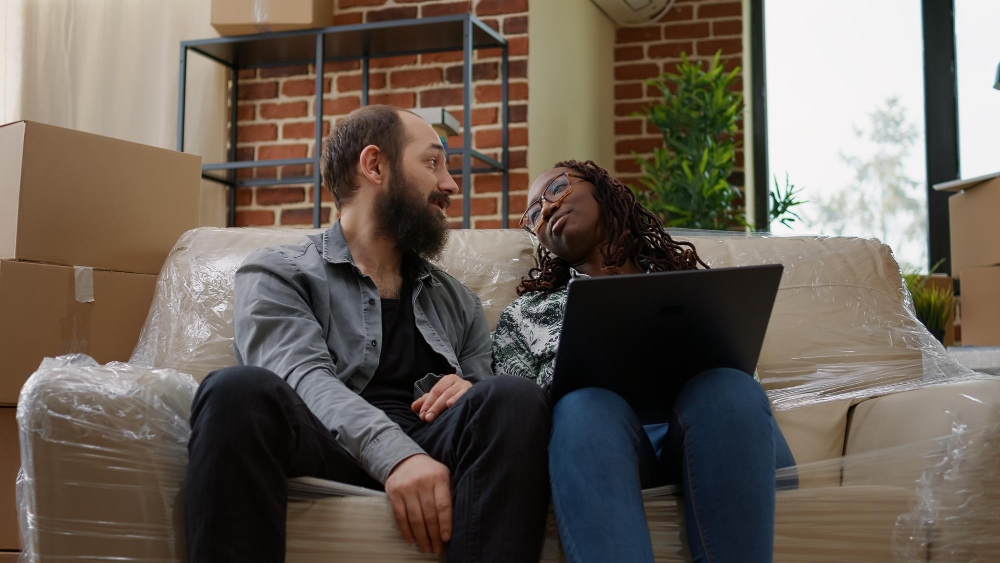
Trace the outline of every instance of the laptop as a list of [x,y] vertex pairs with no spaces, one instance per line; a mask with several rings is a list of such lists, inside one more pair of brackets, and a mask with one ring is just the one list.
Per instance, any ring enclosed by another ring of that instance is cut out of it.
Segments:
[[584,278],[574,278],[569,284],[565,314],[550,391],[554,402],[573,390],[585,387],[608,388],[625,398],[648,424],[667,420],[651,420],[645,412],[668,414],[678,391],[695,375],[712,368],[731,367],[749,374],[754,373],[783,269],[780,264]]

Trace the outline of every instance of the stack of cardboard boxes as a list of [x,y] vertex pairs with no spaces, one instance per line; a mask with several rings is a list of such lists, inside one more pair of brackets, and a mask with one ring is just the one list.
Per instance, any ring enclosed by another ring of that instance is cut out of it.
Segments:
[[15,412],[20,388],[44,358],[70,353],[85,353],[102,362],[128,361],[149,310],[157,275],[173,244],[184,231],[197,227],[201,157],[37,123],[23,121],[0,126],[0,563],[14,559],[19,543],[15,497],[15,478],[20,465]]
[[961,343],[965,346],[1000,346],[1000,172],[990,175],[964,180],[958,180],[933,186],[938,190],[958,192],[949,197],[952,274],[960,283],[961,305]]

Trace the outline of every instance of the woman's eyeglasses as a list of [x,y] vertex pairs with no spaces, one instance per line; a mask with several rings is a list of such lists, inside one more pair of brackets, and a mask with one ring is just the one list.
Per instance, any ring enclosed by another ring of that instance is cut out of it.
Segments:
[[541,195],[526,209],[519,222],[520,226],[534,235],[544,222],[543,211],[543,200],[552,204],[558,204],[572,192],[572,184],[570,178],[585,179],[581,177],[564,172],[550,180],[543,190]]

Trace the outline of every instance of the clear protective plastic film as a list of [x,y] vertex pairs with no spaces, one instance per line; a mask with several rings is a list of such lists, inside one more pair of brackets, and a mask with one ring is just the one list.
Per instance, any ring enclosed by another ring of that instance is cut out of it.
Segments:
[[[1000,405],[1000,379],[973,372],[954,361],[917,319],[891,251],[876,240],[841,237],[798,237],[671,231],[675,239],[691,241],[712,268],[780,262],[785,268],[757,369],[798,465],[778,473],[775,536],[775,561],[1000,561]],[[293,242],[320,231],[248,229],[197,229],[182,236],[162,270],[151,310],[130,363],[100,366],[82,355],[46,360],[24,388],[18,410],[24,463],[18,489],[25,561],[184,561],[181,493],[187,460],[188,414],[197,383],[211,371],[235,363],[232,346],[233,280],[237,267],[256,248]],[[382,494],[306,478],[289,483],[288,561],[434,561],[402,542]],[[525,232],[513,231],[455,231],[438,265],[480,295],[491,329],[505,306],[516,297],[516,283],[534,264],[532,240]],[[682,500],[673,486],[643,492],[657,561],[687,561]],[[554,520],[550,518],[542,560],[561,559]]]

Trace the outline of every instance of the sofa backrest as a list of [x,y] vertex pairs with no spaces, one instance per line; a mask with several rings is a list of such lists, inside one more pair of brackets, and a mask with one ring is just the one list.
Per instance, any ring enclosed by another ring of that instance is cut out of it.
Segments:
[[[777,237],[678,230],[674,237],[693,242],[699,253],[712,268],[781,262],[785,269],[758,366],[762,381],[768,389],[807,388],[812,395],[835,394],[841,389],[872,388],[922,378],[921,350],[931,346],[932,338],[917,321],[890,249],[876,240],[845,237]],[[249,254],[260,247],[291,243],[318,231],[283,229],[228,229],[204,228],[188,232],[178,241],[161,273],[153,303],[132,361],[141,365],[173,368],[201,379],[213,370],[233,364],[233,280],[236,269]],[[439,265],[481,296],[491,330],[504,307],[516,297],[516,283],[534,264],[532,239],[521,230],[454,231]]]

